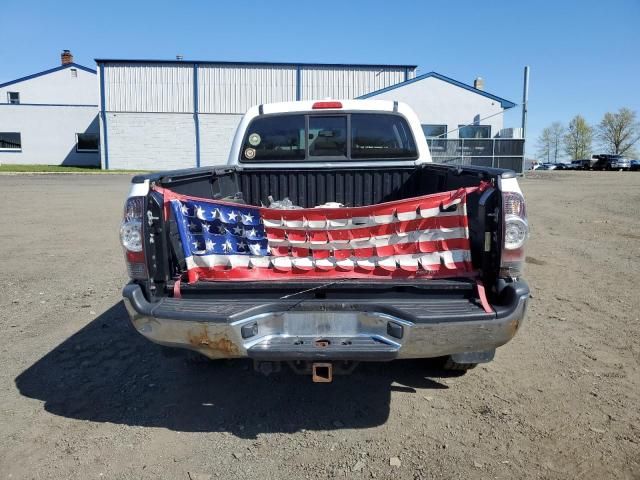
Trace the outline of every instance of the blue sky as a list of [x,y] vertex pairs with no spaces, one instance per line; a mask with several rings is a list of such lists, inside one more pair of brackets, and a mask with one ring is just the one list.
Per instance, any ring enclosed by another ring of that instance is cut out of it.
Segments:
[[[103,2],[3,0],[0,36],[0,83],[58,65],[60,50],[71,49],[77,63],[94,67],[94,58],[144,58],[173,59],[179,52],[185,59],[216,60],[418,64],[421,74],[432,70],[470,84],[476,76],[484,77],[487,91],[521,104],[523,65],[530,65],[529,139],[534,141],[543,127],[556,120],[566,123],[579,112],[594,124],[607,112],[626,106],[640,112],[640,0],[578,1],[545,0],[534,2],[500,1],[484,2],[461,0],[452,2],[402,1],[252,1],[236,0],[229,2],[211,1],[111,0]],[[518,106],[506,115],[505,126],[519,126],[520,111]]]

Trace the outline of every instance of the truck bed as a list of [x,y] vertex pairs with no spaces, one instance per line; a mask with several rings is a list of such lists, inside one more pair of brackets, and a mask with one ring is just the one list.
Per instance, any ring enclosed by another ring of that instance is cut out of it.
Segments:
[[508,178],[515,174],[508,170],[462,166],[454,166],[435,164],[423,164],[416,166],[365,168],[329,168],[317,166],[301,169],[282,168],[214,167],[202,169],[193,169],[133,177],[133,182],[151,181],[181,194],[216,199],[232,196],[240,192],[244,201],[253,206],[267,205],[269,195],[279,199],[287,197],[296,205],[305,208],[311,208],[327,202],[338,202],[351,207],[365,206],[467,187],[477,186],[482,180],[492,181],[499,177]]
[[[361,207],[475,186],[483,182],[495,183],[499,176],[510,175],[509,171],[431,164],[423,164],[416,166],[369,168],[325,168],[316,166],[302,169],[281,168],[214,167],[205,169],[172,172],[156,175],[135,177],[134,182],[150,181],[154,185],[178,194],[214,200],[237,201],[243,204],[255,206],[268,205],[268,197],[279,199],[289,198],[294,204],[304,208],[312,208],[327,202],[338,202],[350,207]],[[494,210],[500,206],[500,197],[492,187],[485,192],[470,194],[467,199],[467,211],[472,263],[487,279],[496,279],[495,273],[499,264],[498,247],[500,227]],[[172,280],[185,268],[179,255],[174,225],[169,222],[167,226],[174,241],[168,246],[166,236],[160,235],[149,248],[156,250],[157,262],[149,267],[160,288],[171,288]],[[150,205],[155,217],[163,217],[163,196],[153,196],[156,205]],[[311,286],[325,282],[311,282]]]

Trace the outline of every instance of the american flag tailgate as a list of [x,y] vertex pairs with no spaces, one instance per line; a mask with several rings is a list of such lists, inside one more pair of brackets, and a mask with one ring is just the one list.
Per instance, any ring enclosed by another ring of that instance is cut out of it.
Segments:
[[173,217],[176,221],[186,263],[188,281],[295,279],[404,278],[437,278],[473,276],[470,248],[467,209],[467,196],[482,187],[472,187],[361,207],[278,209],[185,196],[164,188],[165,215]]

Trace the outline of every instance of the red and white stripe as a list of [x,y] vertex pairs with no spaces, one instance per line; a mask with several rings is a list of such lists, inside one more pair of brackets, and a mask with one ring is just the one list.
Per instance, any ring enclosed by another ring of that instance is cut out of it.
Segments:
[[[186,257],[189,281],[206,280],[246,280],[307,278],[312,279],[351,278],[436,278],[474,275],[471,260],[466,202],[467,195],[484,187],[480,186],[418,197],[365,207],[343,208],[323,208],[288,210],[260,208],[271,256],[212,254]],[[186,197],[164,190],[165,202],[173,198],[187,198],[207,202],[211,200]]]

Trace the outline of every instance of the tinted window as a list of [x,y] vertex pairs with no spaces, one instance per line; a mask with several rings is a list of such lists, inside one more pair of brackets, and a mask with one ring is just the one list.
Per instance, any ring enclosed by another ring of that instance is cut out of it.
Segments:
[[418,156],[416,145],[409,126],[404,118],[396,114],[360,113],[328,114],[302,114],[261,116],[253,120],[247,129],[240,155],[240,162],[259,161],[292,161],[310,159],[344,160],[353,159],[401,159],[414,158]]
[[422,129],[424,134],[426,138],[447,138],[447,125],[438,125],[422,124]]
[[99,136],[96,134],[87,134],[77,133],[77,143],[76,150],[79,152],[94,152],[98,151],[99,143]]
[[21,134],[18,132],[0,132],[0,149],[21,149]]
[[418,156],[414,140],[407,123],[402,117],[396,115],[374,114],[351,114],[351,133],[352,137],[351,152],[351,158],[356,159],[372,158],[413,158]]
[[469,125],[465,126],[459,125],[459,138],[470,139],[474,139],[491,138],[491,125]]
[[309,142],[309,155],[313,157],[341,157],[346,158],[347,154],[347,117],[343,115],[339,116],[309,116],[309,130],[308,134]]
[[249,125],[241,154],[244,160],[305,160],[305,115],[281,115],[283,116],[261,117],[257,118]]

